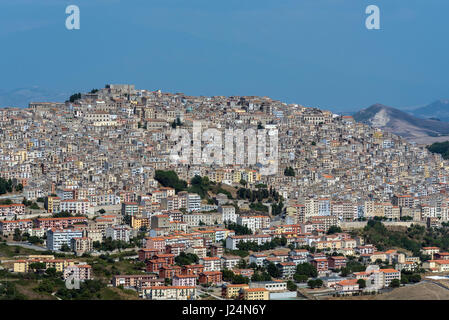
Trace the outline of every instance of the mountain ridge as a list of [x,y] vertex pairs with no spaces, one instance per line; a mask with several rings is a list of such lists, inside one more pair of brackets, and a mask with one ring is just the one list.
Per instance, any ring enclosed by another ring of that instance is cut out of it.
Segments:
[[419,118],[413,115],[395,108],[378,103],[361,110],[353,115],[355,121],[367,124],[374,127],[396,134],[408,140],[417,142],[425,140],[432,141],[438,141],[447,136],[446,140],[449,140],[449,122]]

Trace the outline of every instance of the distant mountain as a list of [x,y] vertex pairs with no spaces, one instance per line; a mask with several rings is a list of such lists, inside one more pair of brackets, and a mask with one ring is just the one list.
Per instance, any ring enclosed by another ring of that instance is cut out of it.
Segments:
[[401,136],[411,141],[415,141],[421,143],[428,143],[444,139],[442,136],[448,136],[445,140],[449,140],[449,123],[442,121],[418,118],[410,114],[397,109],[380,104],[375,104],[368,108],[358,112],[353,116],[356,121],[364,123]]
[[57,92],[42,88],[38,86],[32,86],[34,87],[20,88],[8,91],[0,90],[0,108],[5,107],[27,107],[30,102],[63,102],[67,100],[70,94],[66,93]]
[[435,118],[439,119],[443,121],[449,122],[449,100],[438,100],[426,106],[410,111],[414,116],[422,118]]

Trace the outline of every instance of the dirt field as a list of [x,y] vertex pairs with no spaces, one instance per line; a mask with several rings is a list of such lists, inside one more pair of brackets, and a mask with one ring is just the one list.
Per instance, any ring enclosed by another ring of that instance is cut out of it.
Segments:
[[382,294],[375,295],[348,297],[341,297],[337,298],[331,297],[326,299],[337,300],[449,300],[449,290],[441,287],[436,284],[432,283],[421,283],[416,285],[397,288],[390,292]]

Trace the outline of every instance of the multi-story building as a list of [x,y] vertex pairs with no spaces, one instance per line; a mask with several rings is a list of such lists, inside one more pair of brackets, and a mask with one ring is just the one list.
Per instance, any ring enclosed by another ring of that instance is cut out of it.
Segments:
[[152,300],[190,300],[196,298],[196,287],[194,286],[189,287],[183,286],[153,286],[149,287],[142,287],[142,291],[141,296],[144,298]]
[[72,199],[68,200],[61,200],[59,208],[60,212],[68,212],[72,214],[79,214],[84,215],[88,214],[89,210],[89,202],[87,199],[83,199],[75,200]]
[[36,220],[37,228],[46,230],[52,228],[56,228],[61,229],[71,227],[77,224],[87,223],[88,219],[85,217],[63,217],[61,218],[39,218]]
[[184,275],[181,274],[177,275],[172,278],[172,282],[173,286],[186,287],[192,287],[196,285],[196,282],[197,276],[193,275]]
[[81,255],[85,253],[89,252],[93,250],[93,241],[91,238],[87,237],[79,237],[75,238],[71,238],[71,248],[77,255]]
[[83,236],[83,232],[78,229],[56,229],[52,228],[47,231],[47,249],[52,251],[56,250],[60,250],[64,244],[69,248],[71,247],[71,242],[73,238],[80,238]]
[[92,268],[90,265],[86,264],[77,264],[79,265],[74,265],[68,266],[64,269],[63,276],[64,280],[70,277],[73,279],[81,281],[88,280],[92,279]]
[[270,217],[268,216],[262,216],[258,215],[252,216],[244,216],[240,215],[237,219],[237,224],[244,226],[251,230],[254,234],[258,229],[268,228],[270,225]]
[[242,289],[240,293],[240,298],[243,300],[269,300],[270,295],[268,290],[264,288],[250,288],[248,289]]
[[271,235],[266,235],[261,234],[257,235],[249,235],[235,236],[231,236],[227,237],[226,242],[226,247],[227,249],[236,250],[238,249],[238,244],[241,242],[255,242],[259,245],[262,245],[267,242],[270,242],[272,238]]
[[190,212],[195,211],[199,211],[201,208],[201,197],[197,194],[193,193],[189,193],[187,197],[187,211]]
[[25,205],[21,204],[11,204],[7,205],[0,205],[0,217],[9,217],[20,216],[25,214]]
[[237,221],[237,217],[238,217],[235,210],[235,207],[230,205],[223,205],[218,206],[218,212],[222,214],[222,221],[225,222],[229,222],[236,223]]
[[221,269],[221,262],[220,258],[216,257],[204,257],[199,260],[199,263],[203,265],[204,267],[204,271],[220,271]]
[[27,232],[33,228],[33,223],[31,219],[22,219],[20,220],[6,220],[0,221],[0,232],[2,235],[6,235],[13,234],[17,228],[20,232]]
[[124,202],[122,203],[121,212],[123,216],[137,216],[139,211],[138,206],[139,205],[135,202]]
[[126,242],[129,242],[130,238],[130,228],[126,225],[118,225],[116,226],[108,227],[106,230],[105,236],[106,238],[110,238],[113,240],[118,240]]
[[282,278],[285,279],[292,279],[294,274],[295,274],[297,265],[293,262],[281,262],[276,265],[279,269],[281,273]]

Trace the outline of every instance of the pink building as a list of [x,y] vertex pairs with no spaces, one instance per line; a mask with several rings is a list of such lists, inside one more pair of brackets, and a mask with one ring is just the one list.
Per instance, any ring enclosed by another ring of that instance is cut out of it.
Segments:
[[63,217],[61,218],[41,218],[37,219],[37,228],[42,229],[58,228],[62,229],[67,228],[73,226],[73,224],[78,223],[82,223],[87,222],[88,219],[85,217]]

